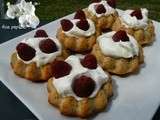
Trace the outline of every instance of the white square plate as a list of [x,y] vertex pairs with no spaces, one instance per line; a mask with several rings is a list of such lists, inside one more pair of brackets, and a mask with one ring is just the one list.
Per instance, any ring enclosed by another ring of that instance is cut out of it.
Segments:
[[[145,65],[143,65],[139,73],[137,74],[122,78],[123,77],[112,76],[115,84],[115,95],[111,103],[105,111],[93,117],[93,119],[108,120],[119,120],[117,119],[126,120],[150,120],[157,108],[160,103],[160,93],[159,95],[160,87],[160,54],[158,53],[160,50],[160,23],[154,22],[156,33],[156,40],[153,45],[144,48],[145,61]],[[10,57],[16,46],[24,37],[29,37],[33,36],[35,31],[32,31],[22,36],[18,37],[0,45],[0,80],[20,99],[37,117],[41,120],[60,120],[64,119],[68,120],[73,119],[78,119],[74,118],[66,117],[60,114],[57,109],[51,106],[48,102],[47,94],[46,83],[34,83],[23,79],[15,75],[12,70],[10,66]],[[42,27],[41,28],[46,30],[49,35],[54,36],[59,25],[59,20],[56,20]],[[69,18],[73,17],[73,14],[66,17],[64,18]]]

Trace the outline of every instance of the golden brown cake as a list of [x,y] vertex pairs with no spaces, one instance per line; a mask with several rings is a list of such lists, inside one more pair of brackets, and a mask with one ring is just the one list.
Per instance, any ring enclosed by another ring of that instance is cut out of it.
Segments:
[[[109,74],[104,73],[102,69],[98,66],[95,63],[95,57],[92,55],[87,55],[81,60],[81,64],[76,60],[78,60],[76,56],[72,56],[68,57],[65,61],[66,63],[59,62],[60,66],[65,66],[64,68],[65,72],[69,72],[68,73],[64,75],[61,73],[57,72],[54,77],[49,79],[47,87],[48,91],[48,102],[54,106],[58,108],[61,113],[68,116],[74,116],[84,118],[89,117],[94,114],[94,115],[99,112],[103,111],[109,103],[109,99],[113,94],[112,81],[109,76]],[[95,69],[95,71],[100,71],[98,72],[92,73],[89,69]],[[102,76],[96,80],[93,79],[97,78],[93,76]],[[55,67],[56,71],[60,71],[57,68],[59,67]],[[78,70],[74,68],[76,66],[80,69]],[[86,61],[90,61],[91,64],[90,64]],[[67,65],[61,65],[63,64],[69,64]],[[89,75],[86,73],[90,73]],[[94,82],[97,81],[98,83]],[[72,74],[75,73],[74,75]]]
[[96,43],[96,35],[95,35],[88,37],[83,37],[75,38],[77,37],[72,37],[65,35],[66,34],[62,32],[62,28],[60,28],[57,33],[57,37],[66,49],[79,53],[85,52],[86,51],[90,51],[95,43]]
[[[88,6],[89,7],[84,10],[87,18],[88,18],[94,21],[96,26],[96,30],[100,32],[98,33],[101,33],[107,29],[112,27],[113,24],[118,16],[118,13],[115,8],[116,7],[115,4],[117,3],[110,3],[108,2],[112,0],[110,0],[106,1],[108,0],[97,0],[99,1],[95,1]],[[114,1],[115,0],[111,1],[114,2]]]
[[[118,17],[112,27],[113,30],[116,31],[120,30],[124,30],[131,35],[135,37],[135,38],[138,42],[140,45],[144,45],[152,43],[154,41],[155,35],[154,27],[153,22],[149,19],[148,18],[148,11],[145,9],[142,9],[138,10],[134,10],[136,11],[130,10],[125,11],[123,15],[120,17]],[[134,17],[136,16],[141,16],[139,17]]]
[[35,82],[46,81],[51,77],[53,76],[52,67],[52,62],[57,59],[66,59],[64,58],[68,57],[68,53],[66,50],[62,50],[60,43],[59,44],[57,40],[56,43],[54,39],[54,41],[50,38],[47,35],[44,30],[38,30],[36,33],[35,38],[33,38],[25,39],[18,44],[16,48],[16,50],[11,56],[11,66],[15,74],[16,74],[19,76]]
[[[128,35],[127,35],[128,37],[127,38],[124,31],[118,31],[117,33],[113,31],[113,32],[108,33],[103,35],[98,38],[98,40],[97,44],[95,44],[93,48],[92,53],[93,54],[96,56],[97,60],[103,69],[113,74],[122,75],[126,74],[133,73],[139,70],[141,62],[142,64],[144,59],[143,55],[143,51],[141,47],[132,36]],[[114,39],[113,37],[114,35]]]
[[66,49],[70,50],[74,52],[79,52],[79,53],[91,50],[96,41],[96,38],[98,33],[96,33],[95,26],[93,21],[89,19],[86,19],[84,12],[82,10],[78,10],[75,15],[73,20],[64,19],[60,21],[61,25],[57,32],[57,37],[64,47]]
[[51,78],[48,82],[47,89],[48,87],[48,102],[58,108],[59,108],[60,112],[65,115],[70,116],[75,116],[79,117],[84,118],[88,117],[98,112],[100,112],[104,110],[109,103],[109,99],[112,95],[113,93],[112,88],[112,84],[111,80],[106,83],[97,94],[95,98],[86,98],[80,101],[78,101],[73,97],[61,97],[56,90],[52,83],[52,79]]
[[[11,59],[11,66],[15,74],[17,74],[19,76],[35,82],[40,82],[47,81],[49,78],[53,76],[52,69],[52,63],[49,63],[40,67],[37,67],[35,62],[34,62],[27,64],[25,63],[21,60],[17,58],[17,54],[16,52],[12,54]],[[62,54],[63,55],[58,57],[55,59],[59,59],[61,60],[67,58],[67,56],[69,56],[68,52],[64,50]]]

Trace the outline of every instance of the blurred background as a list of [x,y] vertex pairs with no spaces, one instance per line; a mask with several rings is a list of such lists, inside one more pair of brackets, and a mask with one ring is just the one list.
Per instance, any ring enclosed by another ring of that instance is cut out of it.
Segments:
[[[83,8],[87,7],[91,0],[25,0],[27,1],[31,1],[40,3],[41,4],[37,6],[36,13],[40,18],[41,20],[52,21],[60,17],[64,16],[73,12],[77,9],[79,8]],[[150,18],[154,19],[155,20],[160,21],[160,9],[159,4],[160,6],[160,0],[117,0],[117,8],[125,10],[126,9],[131,8],[144,7],[148,9],[149,10],[149,14]],[[1,6],[6,6],[6,3],[9,2],[14,3],[17,1],[21,1],[19,0],[0,0],[0,1],[4,1],[3,5],[2,3],[0,4]],[[4,12],[6,9],[6,7],[5,7],[4,8]],[[5,12],[1,13],[4,14]]]

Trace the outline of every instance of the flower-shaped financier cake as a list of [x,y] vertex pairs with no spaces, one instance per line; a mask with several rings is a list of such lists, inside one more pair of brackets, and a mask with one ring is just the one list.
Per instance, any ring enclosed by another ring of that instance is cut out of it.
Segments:
[[57,33],[57,37],[60,41],[64,47],[65,48],[71,50],[69,51],[77,52],[81,52],[90,51],[95,43],[96,41],[96,33],[95,26],[93,21],[89,19],[86,19],[84,12],[82,10],[78,10],[75,15],[73,20],[64,19],[60,21],[61,25],[61,26]]
[[116,1],[114,0],[93,0],[93,2],[84,10],[87,18],[91,19],[95,22],[96,28],[96,30],[100,32],[101,34],[104,31],[106,31],[106,29],[110,29],[118,16],[118,13],[115,8],[116,6]]
[[87,56],[70,56],[64,61],[55,61],[53,66],[53,70],[56,71],[53,78],[50,78],[48,82],[48,99],[49,103],[59,108],[60,112],[65,115],[71,116],[75,116],[79,117],[84,118],[88,117],[105,109],[109,102],[109,99],[112,95],[112,82],[109,76],[109,74],[105,73],[102,68],[98,65],[96,59],[93,55],[89,54],[85,55]]
[[142,64],[144,57],[143,59],[143,55],[142,48],[141,47],[133,37],[122,30],[116,32],[114,31],[110,32],[102,35],[97,38],[97,44],[95,44],[93,48],[92,53],[93,54],[96,56],[97,60],[103,69],[109,72],[114,74],[121,75],[129,73],[136,72],[138,69],[140,65],[141,62]]
[[152,43],[155,37],[155,34],[153,22],[148,18],[148,10],[144,8],[140,8],[142,9],[129,10],[123,11],[125,12],[121,15],[123,16],[118,17],[112,27],[112,28],[114,31],[123,30],[128,31],[126,32],[130,34],[130,35],[134,36],[136,40],[137,40],[139,44],[144,45],[151,43]]
[[15,73],[16,74],[32,81],[47,81],[51,76],[52,78],[52,65],[51,63],[56,59],[65,59],[68,55],[67,51],[66,50],[62,50],[62,47],[58,40],[50,37],[48,37],[47,33],[43,30],[38,30],[33,38],[26,38],[24,39],[17,45],[16,50],[12,55],[11,58],[11,64],[12,68]]

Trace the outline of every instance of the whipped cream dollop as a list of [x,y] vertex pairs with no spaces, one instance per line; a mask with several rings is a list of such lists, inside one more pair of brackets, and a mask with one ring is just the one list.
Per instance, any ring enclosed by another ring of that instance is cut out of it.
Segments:
[[28,14],[27,15],[23,15],[19,17],[19,22],[21,27],[26,28],[27,27],[36,28],[39,23],[39,18],[37,16]]
[[75,78],[84,75],[93,79],[95,83],[95,88],[91,95],[88,97],[91,98],[95,97],[97,93],[100,89],[104,83],[106,83],[109,78],[109,77],[102,69],[99,65],[98,65],[96,69],[91,69],[93,70],[83,67],[80,62],[80,57],[78,56],[72,56],[74,55],[70,56],[64,61],[66,62],[72,66],[72,70],[71,70],[70,74],[63,77],[56,79],[57,78],[53,78],[54,80],[53,79],[53,84],[55,87],[57,91],[60,95],[64,97],[68,96],[72,96],[77,100],[79,100],[77,101],[84,99],[80,97],[79,97],[73,92],[72,88],[72,84]]
[[124,41],[114,42],[112,38],[112,36],[117,32],[113,31],[102,35],[97,38],[97,40],[99,44],[101,50],[104,55],[110,56],[118,58],[131,58],[135,56],[135,55],[138,56],[139,52],[139,47],[137,41],[133,38],[135,37],[133,37],[128,34],[126,35],[129,37],[129,41],[122,42]]
[[29,27],[35,28],[39,25],[39,21],[40,22],[38,17],[35,14],[35,9],[36,11],[34,4],[33,6],[32,2],[26,2],[25,0],[21,0],[21,2],[17,4],[11,5],[9,2],[7,3],[8,9],[6,13],[6,14],[9,18],[13,19],[17,18],[19,21],[20,26],[24,28]]
[[129,15],[135,10],[128,10],[124,11],[123,15],[120,17],[120,19],[123,25],[125,25],[125,27],[130,28],[145,28],[148,24],[148,10],[145,8],[141,8],[142,17],[144,17],[142,19],[138,19],[134,16]]
[[95,26],[93,21],[89,19],[87,19],[89,25],[89,29],[86,31],[81,29],[76,26],[76,24],[79,20],[80,22],[80,19],[74,19],[70,21],[74,24],[73,25],[72,29],[68,30],[70,31],[63,31],[67,36],[76,37],[83,36],[88,37],[94,34],[95,32]]
[[[97,17],[106,16],[110,15],[111,14],[115,13],[115,9],[110,6],[107,2],[106,0],[102,0],[101,2],[95,3],[91,3],[88,7],[88,11],[90,12]],[[105,13],[99,14],[97,13],[95,9],[97,5],[101,5],[99,4],[103,4],[104,8],[105,6],[106,12]]]
[[17,17],[21,16],[22,15],[21,11],[19,7],[19,5],[11,5],[9,2],[7,3],[8,9],[6,13],[6,14],[9,18],[14,19]]
[[49,38],[54,41],[58,49],[56,52],[50,53],[45,53],[41,51],[39,47],[39,43],[43,40],[48,39],[48,38],[41,37],[39,38],[31,38],[22,40],[21,43],[24,43],[30,46],[36,50],[35,57],[32,59],[28,61],[25,61],[21,59],[18,55],[17,53],[17,57],[23,61],[24,63],[28,64],[34,62],[36,63],[37,67],[39,67],[48,63],[52,62],[55,58],[61,54],[62,49],[61,45],[57,39],[56,38],[52,39],[54,38]]

